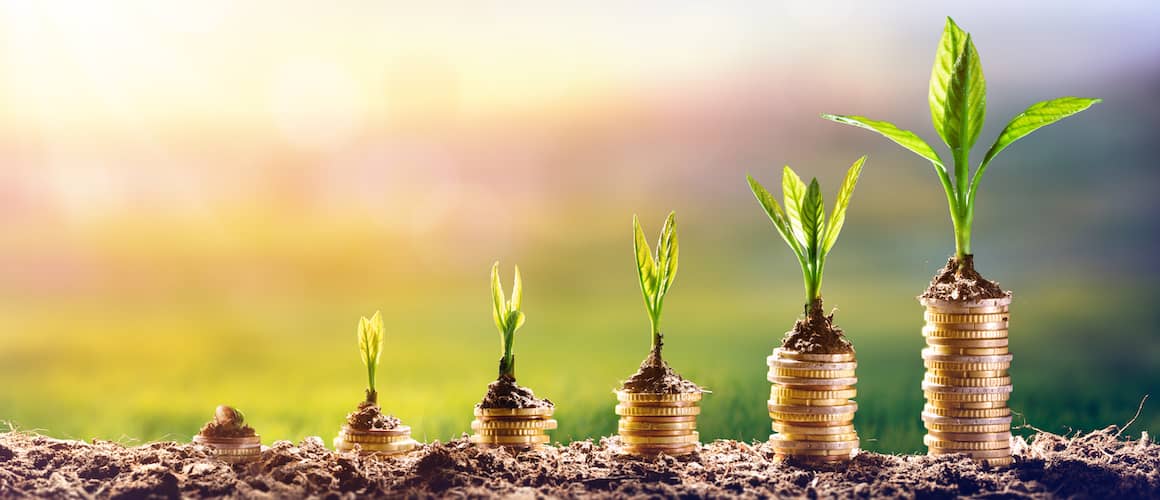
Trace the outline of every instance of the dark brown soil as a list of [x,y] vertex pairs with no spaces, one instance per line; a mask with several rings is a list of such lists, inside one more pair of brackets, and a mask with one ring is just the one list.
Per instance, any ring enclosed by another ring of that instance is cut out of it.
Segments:
[[1002,290],[998,283],[990,281],[983,277],[975,269],[972,255],[965,255],[961,268],[959,261],[952,256],[948,259],[948,263],[936,273],[928,288],[920,297],[924,298],[951,301],[971,301],[987,299],[1005,298],[1011,296],[1010,292]]
[[363,401],[359,405],[357,410],[347,415],[347,422],[350,427],[360,430],[389,430],[397,427],[402,423],[399,419],[392,415],[383,414],[380,407],[376,404],[368,401]]
[[634,393],[660,393],[664,394],[693,393],[702,392],[701,388],[691,381],[685,379],[677,373],[662,359],[661,352],[663,341],[653,348],[635,373],[623,382],[622,389],[627,392]]
[[504,375],[488,385],[488,390],[483,399],[477,406],[481,408],[527,408],[552,407],[553,403],[547,399],[537,398],[531,389],[518,385],[513,377]]
[[200,435],[208,437],[250,437],[256,435],[255,431],[250,426],[245,424],[244,419],[239,412],[228,406],[221,405],[216,408],[214,419],[203,426],[199,432]]
[[129,448],[117,443],[64,441],[18,432],[0,433],[0,497],[81,498],[275,497],[279,498],[434,497],[659,497],[950,498],[1155,498],[1160,496],[1160,447],[1145,438],[1129,441],[1118,439],[1115,427],[1070,438],[1041,433],[1016,448],[1017,462],[1011,467],[992,471],[962,456],[896,456],[861,452],[844,471],[816,472],[776,462],[768,445],[716,440],[686,458],[630,459],[618,455],[615,437],[514,454],[504,449],[479,449],[463,439],[425,445],[403,458],[381,459],[332,452],[315,436],[296,445],[282,440],[263,450],[260,462],[232,467],[211,458],[201,446],[168,442]]
[[782,342],[782,348],[793,351],[816,354],[841,354],[854,352],[852,344],[845,338],[842,330],[833,324],[833,314],[825,315],[821,298],[812,301],[804,318],[797,320],[792,330],[786,333]]

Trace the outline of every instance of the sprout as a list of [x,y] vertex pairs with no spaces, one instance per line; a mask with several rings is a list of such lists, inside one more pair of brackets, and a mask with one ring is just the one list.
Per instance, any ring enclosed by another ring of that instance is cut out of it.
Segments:
[[846,211],[866,157],[862,156],[850,167],[843,182],[828,224],[825,216],[823,200],[816,177],[807,187],[798,175],[788,166],[784,166],[782,183],[785,211],[764,187],[751,177],[747,177],[751,190],[797,258],[801,267],[806,291],[806,314],[809,314],[811,304],[821,300],[821,284],[826,257],[836,242],[843,225]]
[[674,281],[678,265],[678,242],[676,230],[675,212],[670,212],[661,230],[655,254],[650,250],[638,219],[634,214],[634,246],[639,280],[650,322],[652,337],[652,350],[659,353],[663,340],[663,336],[660,331],[661,314],[666,293]]
[[491,284],[493,299],[493,319],[501,335],[502,355],[499,365],[499,377],[515,380],[513,347],[515,332],[525,323],[525,315],[521,312],[522,296],[522,282],[518,266],[515,266],[511,300],[506,300],[499,275],[499,261],[493,264],[491,272]]
[[361,317],[358,326],[358,339],[362,362],[367,367],[368,385],[366,392],[366,402],[371,403],[377,403],[377,394],[375,380],[375,375],[380,359],[384,327],[380,312],[376,312],[371,318]]
[[943,161],[931,146],[912,132],[903,130],[888,122],[871,120],[862,116],[822,115],[825,119],[874,131],[931,162],[945,191],[954,228],[958,272],[963,271],[967,256],[971,254],[971,235],[975,199],[982,175],[995,156],[1009,145],[1036,130],[1078,113],[1101,101],[1093,98],[1065,97],[1034,104],[1011,120],[984,156],[972,178],[970,174],[969,154],[983,126],[986,104],[986,86],[979,57],[970,35],[962,30],[948,17],[933,66],[928,97],[934,128],[950,149],[954,162],[954,177],[953,181]]

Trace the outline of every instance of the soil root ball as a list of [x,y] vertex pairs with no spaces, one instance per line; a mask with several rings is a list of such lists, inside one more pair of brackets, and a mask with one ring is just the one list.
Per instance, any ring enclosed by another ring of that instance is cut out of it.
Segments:
[[1011,292],[1003,291],[999,284],[983,277],[975,268],[972,255],[966,255],[961,263],[953,256],[949,258],[947,264],[936,273],[931,282],[929,288],[920,296],[923,298],[950,301],[972,301],[984,299],[996,299],[1009,297]]
[[20,432],[0,433],[0,448],[12,453],[0,468],[0,497],[83,497],[100,496],[211,497],[404,496],[408,497],[491,496],[619,497],[644,495],[706,497],[734,496],[781,497],[903,497],[1000,496],[1007,498],[1083,497],[1092,498],[1160,498],[1160,447],[1149,440],[1118,440],[1115,428],[1069,437],[1038,433],[1018,449],[1014,466],[992,470],[961,456],[896,456],[860,452],[844,470],[814,472],[774,462],[774,451],[767,443],[749,444],[730,441],[709,442],[698,452],[682,458],[625,459],[613,453],[614,440],[583,441],[521,453],[474,447],[464,439],[425,445],[409,456],[383,460],[338,454],[324,448],[320,439],[311,437],[297,445],[283,440],[266,449],[260,462],[233,467],[217,462],[191,445],[168,442],[129,447],[107,441],[63,441]]

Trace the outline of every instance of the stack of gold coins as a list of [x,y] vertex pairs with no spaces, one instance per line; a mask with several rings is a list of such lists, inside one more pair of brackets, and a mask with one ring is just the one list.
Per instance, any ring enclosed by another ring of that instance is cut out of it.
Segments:
[[770,436],[770,442],[777,458],[811,466],[842,464],[850,460],[861,443],[852,422],[858,405],[851,400],[856,394],[855,353],[829,354],[809,354],[777,348],[767,360],[769,367],[768,379],[772,384],[768,408],[775,433]]
[[413,450],[418,444],[411,436],[411,430],[409,426],[399,425],[391,429],[383,429],[361,430],[344,425],[339,434],[334,440],[334,447],[340,451],[350,451],[358,448],[363,455],[389,456],[402,454]]
[[699,445],[699,434],[696,430],[696,419],[701,409],[699,405],[702,395],[701,391],[681,393],[643,393],[617,391],[618,403],[614,410],[619,417],[618,432],[626,453],[638,456],[653,456],[663,453],[670,456],[678,456],[692,453]]
[[920,299],[926,310],[923,332],[927,345],[922,354],[926,371],[922,386],[926,401],[922,416],[927,432],[924,441],[931,455],[964,453],[981,462],[994,466],[1010,465],[1013,461],[1010,446],[1011,413],[1007,403],[1013,388],[1008,373],[1012,357],[1008,349],[1008,308],[1011,299],[1007,297],[962,303],[930,299]]
[[193,443],[209,447],[217,459],[233,464],[251,462],[259,459],[261,455],[260,437],[257,435],[241,437],[213,437],[200,434],[194,436]]
[[553,406],[526,408],[481,408],[477,406],[474,411],[475,419],[471,425],[474,433],[470,438],[471,442],[484,447],[504,447],[522,449],[536,448],[550,441],[546,431],[556,429],[557,421],[550,418],[555,410]]

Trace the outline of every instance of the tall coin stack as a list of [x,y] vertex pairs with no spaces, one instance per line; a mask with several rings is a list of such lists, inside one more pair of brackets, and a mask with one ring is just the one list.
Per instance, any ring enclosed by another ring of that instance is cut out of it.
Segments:
[[477,406],[474,411],[475,419],[471,425],[474,433],[470,438],[471,442],[483,447],[504,447],[520,449],[535,449],[551,440],[545,431],[557,428],[557,421],[550,418],[555,410],[553,406],[526,408],[481,408]]
[[699,405],[702,395],[701,391],[669,394],[665,393],[637,393],[617,391],[618,404],[614,410],[619,417],[618,432],[626,453],[638,456],[654,456],[661,453],[671,456],[678,456],[692,453],[699,445],[699,434],[696,430],[696,419],[701,410]]
[[392,456],[402,454],[413,450],[418,444],[411,436],[411,428],[406,425],[399,425],[391,429],[383,429],[361,430],[345,425],[341,429],[339,434],[334,440],[334,447],[340,451],[352,451],[357,447],[362,455]]
[[849,461],[861,443],[852,422],[858,405],[851,399],[856,396],[855,353],[831,354],[809,354],[777,348],[767,360],[769,367],[768,379],[772,384],[768,408],[773,430],[770,440],[777,458],[811,466],[835,465]]
[[922,418],[927,431],[924,441],[931,455],[964,453],[981,462],[994,466],[1010,465],[1013,461],[1010,446],[1011,411],[1006,405],[1013,388],[1008,373],[1012,357],[1008,349],[1008,308],[1011,298],[987,299],[964,303],[930,299],[919,299],[925,309],[923,334],[928,345],[922,352],[926,373],[922,385],[926,401]]

